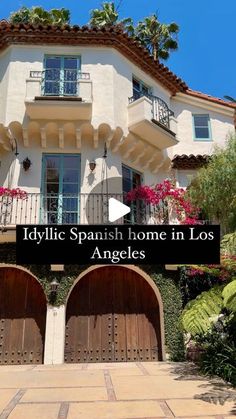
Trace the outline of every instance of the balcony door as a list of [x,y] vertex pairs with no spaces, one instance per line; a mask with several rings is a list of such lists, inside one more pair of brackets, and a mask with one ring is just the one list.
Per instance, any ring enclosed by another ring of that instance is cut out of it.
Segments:
[[46,56],[44,62],[44,71],[43,84],[42,86],[43,90],[43,94],[47,96],[78,96],[78,82],[77,84],[78,77],[78,73],[80,69],[80,57],[62,56]]
[[133,85],[133,96],[134,100],[136,100],[143,96],[150,96],[152,92],[150,87],[145,84],[141,81],[133,77],[132,83]]
[[41,222],[44,224],[77,224],[79,221],[79,214],[80,170],[80,154],[43,154],[42,171],[42,187]]
[[[123,191],[124,195],[130,191],[136,188],[142,184],[142,174],[125,165],[122,165],[122,175]],[[143,204],[139,201],[134,201],[130,204],[129,202],[128,205],[131,206],[131,213],[127,214],[125,217],[125,223],[142,223],[143,211]]]

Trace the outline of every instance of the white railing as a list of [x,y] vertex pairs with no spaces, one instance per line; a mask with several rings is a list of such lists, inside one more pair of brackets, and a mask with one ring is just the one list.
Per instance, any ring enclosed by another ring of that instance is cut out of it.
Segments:
[[26,100],[32,100],[36,97],[44,97],[46,96],[55,98],[56,97],[78,97],[85,101],[92,101],[92,82],[89,75],[91,74],[77,71],[66,70],[63,74],[63,78],[59,77],[58,79],[54,73],[54,69],[50,70],[40,71],[34,70],[30,71],[30,76],[26,81]]

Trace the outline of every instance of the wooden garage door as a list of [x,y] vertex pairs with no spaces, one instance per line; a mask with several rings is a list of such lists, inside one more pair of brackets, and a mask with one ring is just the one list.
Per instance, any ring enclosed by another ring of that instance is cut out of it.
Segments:
[[65,362],[71,363],[76,362],[108,362],[131,361],[149,361],[162,359],[159,309],[156,297],[151,287],[142,277],[133,271],[122,267],[101,267],[84,276],[73,289],[67,304],[65,350]]
[[14,268],[0,268],[0,364],[38,364],[43,362],[43,356],[46,316],[46,299],[40,284],[29,274],[24,271]]

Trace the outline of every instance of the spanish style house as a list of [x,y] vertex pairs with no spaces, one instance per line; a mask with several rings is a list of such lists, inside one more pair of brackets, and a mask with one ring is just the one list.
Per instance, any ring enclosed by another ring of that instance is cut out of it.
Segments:
[[[167,178],[174,178],[177,186],[186,187],[196,172],[207,160],[214,150],[215,145],[224,146],[227,136],[234,131],[235,107],[225,101],[192,90],[166,67],[153,59],[144,48],[117,28],[99,30],[86,27],[36,27],[22,24],[14,26],[2,20],[0,29],[0,185],[9,188],[20,188],[27,192],[27,199],[2,199],[0,203],[0,247],[7,249],[8,243],[15,243],[15,225],[23,224],[105,224],[107,220],[107,199],[112,196],[122,200],[123,194],[141,184],[153,185]],[[143,270],[134,266],[94,266],[78,269],[63,302],[55,307],[46,297],[47,285],[42,280],[43,274],[36,275],[33,268],[17,266],[9,261],[9,256],[2,252],[0,270],[0,363],[42,363],[165,360],[164,327],[162,296],[150,276]],[[139,216],[139,209],[135,207],[125,222],[135,222]],[[65,267],[51,266],[50,279]],[[117,180],[110,189],[108,181],[112,178]],[[78,254],[78,266],[84,264]]]

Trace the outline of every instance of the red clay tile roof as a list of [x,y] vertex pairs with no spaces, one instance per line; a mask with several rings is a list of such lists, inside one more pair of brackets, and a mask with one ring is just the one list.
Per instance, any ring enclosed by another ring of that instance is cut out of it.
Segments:
[[200,98],[232,108],[236,109],[235,105],[229,102],[189,89],[185,82],[179,78],[165,66],[159,62],[154,60],[147,50],[136,40],[130,37],[118,26],[102,29],[85,26],[80,27],[67,25],[61,27],[50,25],[45,26],[39,25],[22,24],[14,25],[3,19],[0,23],[0,51],[13,44],[20,44],[43,45],[47,44],[54,45],[67,45],[74,46],[95,45],[98,47],[109,46],[114,48],[121,52],[126,58],[138,66],[144,71],[163,85],[174,95],[178,92],[186,93],[188,95]]
[[172,160],[172,168],[177,169],[197,169],[207,164],[210,159],[210,155],[195,155],[191,154],[189,155],[184,154],[180,155],[175,155]]
[[191,96],[202,99],[206,100],[225,106],[235,109],[236,109],[236,103],[234,103],[224,100],[220,98],[217,98],[207,94],[196,91],[193,90],[188,88],[184,93]]
[[22,44],[41,45],[45,44],[78,46],[89,45],[95,45],[98,47],[109,46],[115,48],[144,71],[158,81],[174,94],[177,92],[183,92],[187,90],[187,85],[167,68],[163,64],[156,62],[146,49],[136,40],[130,37],[118,26],[114,26],[110,28],[91,28],[87,26],[71,26],[67,25],[60,27],[51,25],[45,26],[40,25],[20,24],[14,25],[4,20],[0,22],[0,50],[4,49],[8,46],[14,44]]

